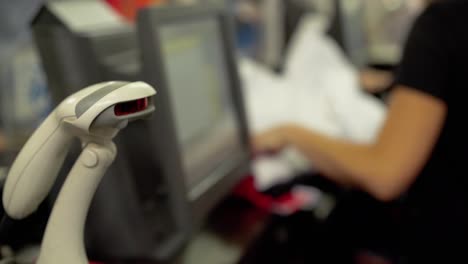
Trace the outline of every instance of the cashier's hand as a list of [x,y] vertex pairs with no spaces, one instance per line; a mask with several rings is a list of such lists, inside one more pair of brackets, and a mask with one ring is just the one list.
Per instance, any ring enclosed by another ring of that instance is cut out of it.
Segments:
[[362,88],[366,91],[370,93],[374,94],[382,92],[390,86],[392,82],[394,77],[391,72],[382,70],[369,69],[365,69],[360,72],[360,80]]
[[278,152],[285,148],[288,144],[288,126],[278,126],[262,133],[255,135],[252,140],[252,144],[254,153],[259,154],[273,154]]

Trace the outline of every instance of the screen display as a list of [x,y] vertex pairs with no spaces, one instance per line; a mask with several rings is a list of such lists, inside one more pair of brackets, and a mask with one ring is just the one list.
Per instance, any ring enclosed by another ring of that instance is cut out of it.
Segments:
[[216,18],[202,18],[162,26],[159,31],[163,60],[176,126],[178,140],[183,152],[183,162],[187,177],[186,181],[189,187],[192,187],[210,175],[212,171],[241,147],[240,135],[232,98],[220,26]]

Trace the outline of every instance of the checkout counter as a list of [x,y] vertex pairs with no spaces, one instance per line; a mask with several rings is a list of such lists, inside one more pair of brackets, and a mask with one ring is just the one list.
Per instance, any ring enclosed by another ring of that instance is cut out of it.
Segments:
[[[118,159],[120,165],[109,172],[96,196],[87,227],[88,253],[91,258],[115,264],[173,263],[178,264],[209,263],[330,263],[332,258],[339,262],[350,259],[354,251],[374,245],[376,232],[367,231],[372,218],[365,220],[352,217],[356,215],[368,216],[364,211],[355,212],[356,207],[376,209],[374,201],[362,194],[348,193],[318,175],[308,173],[253,195],[261,198],[284,201],[294,186],[313,186],[332,196],[335,202],[324,218],[318,217],[316,207],[282,215],[255,205],[251,195],[246,195],[245,183],[250,171],[250,154],[248,148],[249,121],[252,116],[244,110],[257,103],[245,100],[238,73],[229,20],[225,13],[216,8],[198,7],[167,8],[162,10],[150,9],[143,12],[135,27],[124,25],[115,18],[105,19],[108,26],[96,27],[98,20],[79,23],[69,14],[75,7],[98,9],[101,15],[109,13],[95,2],[88,5],[74,1],[52,2],[43,9],[34,22],[36,38],[54,100],[58,102],[66,95],[92,83],[114,79],[136,80],[141,79],[154,84],[162,101],[156,101],[157,124],[139,123],[118,140],[123,153]],[[38,212],[32,233],[42,233],[50,203]],[[372,131],[376,130],[385,111],[373,102],[362,110],[379,108]],[[227,143],[220,149],[206,149],[207,143],[216,139]],[[292,40],[298,48],[308,40],[299,37]],[[109,202],[123,205],[120,209],[108,210]],[[199,154],[189,152],[195,148],[208,155],[201,159]],[[130,194],[130,202],[123,202],[121,193]],[[355,136],[368,139],[371,135],[362,136],[357,130]],[[135,155],[141,151],[145,152],[144,158]],[[133,137],[139,139],[137,144],[128,139]],[[384,244],[373,250],[386,249]],[[337,126],[327,126],[334,132]],[[152,145],[157,147],[149,149],[144,145]],[[37,237],[28,241],[40,242]],[[339,255],[335,252],[345,252],[350,254]],[[301,66],[290,63],[292,68]],[[350,239],[341,240],[344,235]],[[125,229],[126,236],[120,234]]]

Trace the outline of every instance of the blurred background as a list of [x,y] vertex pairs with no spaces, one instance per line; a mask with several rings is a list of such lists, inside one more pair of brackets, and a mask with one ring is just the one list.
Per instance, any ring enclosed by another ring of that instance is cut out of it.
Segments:
[[[348,252],[351,257],[338,263],[391,263],[393,245],[384,244],[393,229],[375,232],[391,224],[379,213],[392,205],[379,203],[364,194],[351,193],[323,179],[310,163],[292,149],[275,157],[255,159],[249,155],[248,136],[285,121],[297,122],[334,136],[364,142],[373,141],[386,115],[386,101],[408,32],[414,20],[425,7],[423,0],[82,0],[18,0],[0,2],[0,167],[0,186],[4,182],[8,169],[18,152],[34,130],[65,97],[93,83],[114,80],[144,80],[161,89],[161,101],[156,103],[157,119],[137,124],[117,138],[122,153],[100,186],[88,219],[86,238],[89,258],[107,263],[334,263],[333,252]],[[1,244],[3,257],[18,255],[18,263],[27,263],[36,256],[46,222],[59,188],[79,151],[78,143],[69,157],[61,177],[50,197],[32,217],[13,223]],[[172,148],[160,142],[161,136],[173,143]],[[148,141],[152,147],[142,148]],[[177,160],[173,165],[168,159]]]

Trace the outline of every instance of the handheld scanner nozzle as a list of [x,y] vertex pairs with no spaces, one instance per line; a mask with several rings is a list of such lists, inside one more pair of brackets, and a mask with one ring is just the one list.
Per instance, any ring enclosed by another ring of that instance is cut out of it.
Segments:
[[48,194],[62,166],[74,138],[78,138],[84,141],[112,140],[119,130],[125,127],[130,121],[143,118],[151,114],[155,110],[152,98],[156,93],[153,87],[143,82],[107,82],[97,84],[86,88],[68,97],[53,111],[33,134],[24,146],[18,155],[9,172],[6,182],[3,195],[3,203],[6,213],[14,219],[21,219],[33,213]]
[[90,137],[111,138],[116,135],[118,131],[126,127],[129,122],[136,120],[143,119],[146,117],[151,115],[155,108],[152,102],[153,101],[151,97],[147,97],[123,102],[114,105],[108,108],[96,117],[96,118],[92,123],[89,130]]

